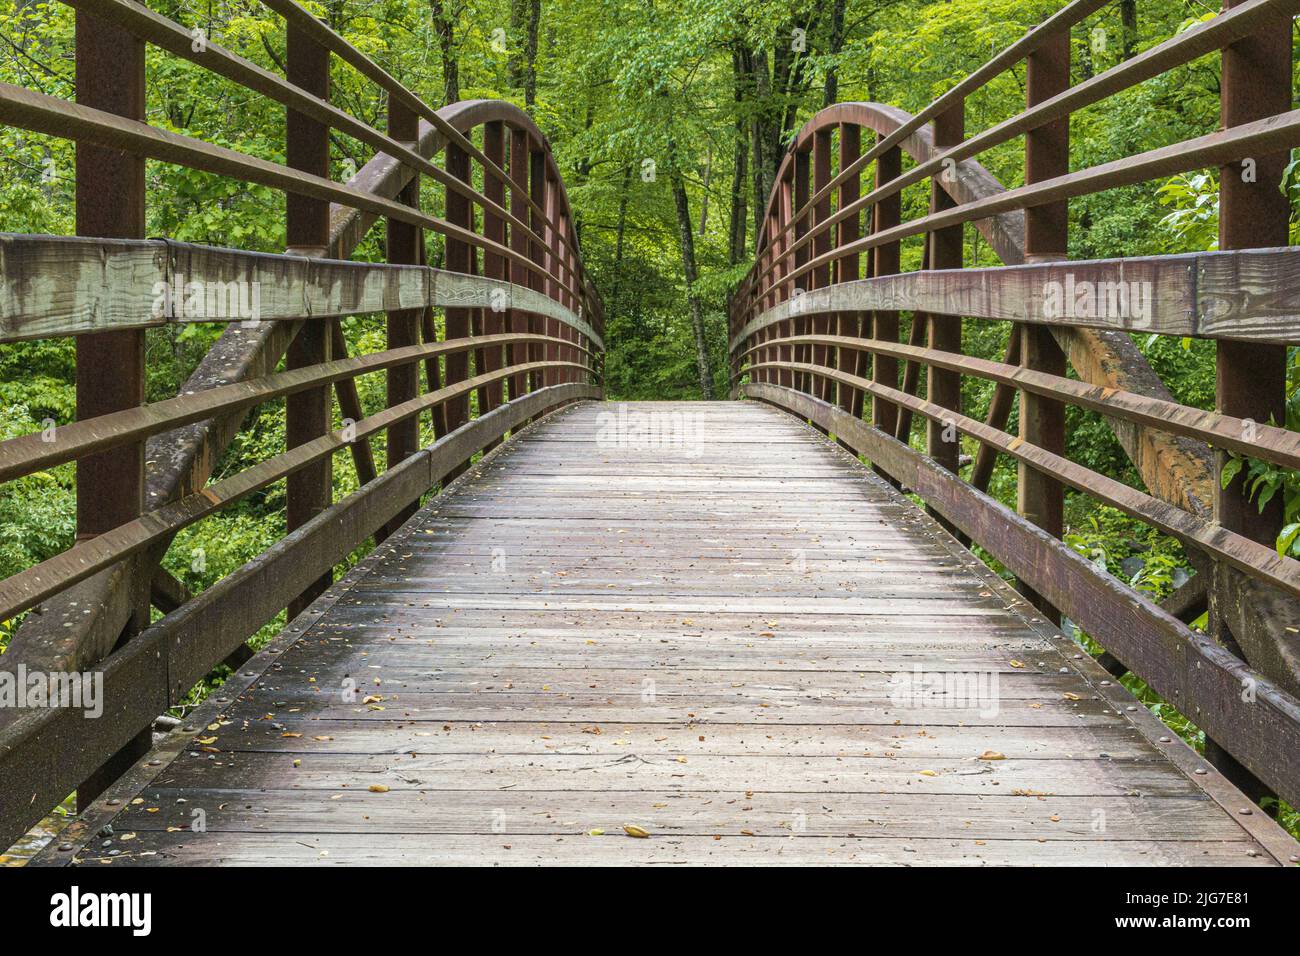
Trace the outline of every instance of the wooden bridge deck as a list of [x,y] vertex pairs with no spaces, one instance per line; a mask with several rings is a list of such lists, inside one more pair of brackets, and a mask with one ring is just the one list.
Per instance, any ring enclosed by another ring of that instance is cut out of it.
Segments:
[[[94,806],[43,861],[122,865],[194,863],[532,863],[1271,864],[1286,838],[1206,763],[1178,741],[930,519],[848,455],[790,417],[754,402],[571,407],[500,449],[380,547],[202,707],[190,732],[179,731]],[[638,418],[695,427],[698,443],[638,442]],[[948,682],[946,697],[909,693],[931,679]],[[644,828],[650,838],[627,836],[624,825]]]

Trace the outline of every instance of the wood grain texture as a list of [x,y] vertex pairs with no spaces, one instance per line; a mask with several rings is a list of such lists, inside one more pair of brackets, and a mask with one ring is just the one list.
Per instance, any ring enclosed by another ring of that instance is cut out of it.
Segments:
[[923,271],[873,277],[811,290],[762,312],[746,324],[730,345],[733,352],[749,341],[755,332],[795,315],[810,315],[849,310],[907,310],[1076,328],[1085,327],[1167,335],[1272,342],[1295,342],[1300,336],[1300,248],[1286,247],[1274,249],[1215,252],[1105,260],[1056,262],[971,269]]
[[[499,449],[383,544],[223,687],[154,754],[65,833],[72,851],[49,848],[38,863],[124,866],[183,864],[549,863],[1270,864],[1289,846],[1271,822],[1230,812],[1232,788],[1181,743],[1160,743],[1149,714],[928,517],[835,445],[775,409],[748,403],[573,405]],[[117,834],[109,847],[94,835],[111,820]],[[649,839],[627,837],[624,825],[644,827]],[[203,810],[207,831],[193,831],[194,810]]]
[[519,310],[544,315],[574,329],[602,349],[601,339],[590,324],[560,303],[530,289],[496,279],[415,265],[397,265],[252,252],[163,240],[115,240],[0,234],[0,341],[83,334],[90,332],[196,322],[253,323],[260,321],[315,319],[433,306]]

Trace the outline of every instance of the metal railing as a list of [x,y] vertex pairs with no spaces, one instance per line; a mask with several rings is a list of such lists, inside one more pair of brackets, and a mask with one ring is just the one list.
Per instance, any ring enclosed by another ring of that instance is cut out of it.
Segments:
[[[1016,575],[1023,593],[1047,616],[1067,615],[1105,648],[1113,673],[1134,672],[1207,733],[1206,754],[1252,797],[1273,792],[1300,806],[1300,649],[1293,630],[1300,617],[1300,564],[1273,547],[1282,523],[1280,497],[1261,508],[1245,488],[1241,456],[1290,470],[1300,466],[1300,435],[1284,428],[1288,343],[1300,343],[1300,248],[1288,246],[1290,207],[1280,187],[1291,148],[1300,145],[1300,112],[1291,108],[1291,35],[1297,0],[1231,1],[1219,15],[1073,86],[1070,82],[1070,30],[1104,5],[1098,0],[1075,0],[915,115],[873,102],[840,104],[821,111],[798,132],[777,175],[752,268],[731,300],[730,369],[734,392],[785,408],[864,456],[886,478],[919,496],[958,536],[978,544]],[[1220,252],[1090,261],[1068,260],[1068,200],[1204,167],[1220,167]],[[1218,54],[1222,62],[1222,127],[1197,138],[1092,167],[1070,170],[1070,114],[1200,57]],[[1098,568],[1061,542],[1067,486],[1180,540],[1198,573],[1161,607]],[[1128,333],[1213,339],[1218,343],[1216,412],[1174,402]],[[1065,408],[1070,405],[1099,414],[1111,425],[1148,489],[1139,491],[1067,458]],[[1021,62],[1025,63],[1025,110],[967,138],[963,105],[968,96]],[[962,355],[963,319],[1013,324],[1002,362]],[[1007,190],[973,157],[1023,135],[1024,185]],[[999,454],[1017,464],[1017,507],[1014,511],[985,494]],[[963,375],[993,383],[987,418],[978,421],[961,411]],[[1003,266],[963,268],[965,224],[979,231]],[[928,213],[903,221],[901,191],[930,181]],[[900,272],[900,243],[924,236],[921,270]],[[980,444],[965,480],[961,476],[960,435]],[[913,418],[925,420],[925,453],[910,447]],[[911,313],[909,340],[900,342],[900,312]],[[1209,608],[1208,633],[1186,626]],[[1018,435],[1005,431],[1018,395]]]
[[[0,235],[0,341],[76,336],[78,421],[0,443],[0,482],[75,460],[77,469],[77,545],[0,582],[0,621],[25,617],[0,662],[5,671],[53,674],[90,672],[103,681],[103,716],[93,721],[76,708],[0,709],[0,844],[7,845],[75,790],[82,806],[147,749],[152,722],[223,661],[238,666],[247,656],[245,641],[286,607],[293,618],[329,585],[332,568],[368,538],[382,539],[415,511],[421,496],[464,471],[473,455],[563,404],[601,396],[603,306],[584,269],[569,202],[549,145],[528,115],[504,101],[466,101],[435,110],[293,0],[265,0],[286,28],[286,77],[278,76],[131,0],[67,0],[77,18],[77,103],[0,84],[0,123],[76,141],[77,237]],[[145,164],[148,158],[279,190],[286,195],[286,251],[282,256],[145,238]],[[286,162],[274,162],[149,126],[144,117],[146,43],[286,106]],[[271,548],[195,597],[160,564],[176,532],[280,480],[287,484],[287,535]],[[223,322],[228,327],[175,398],[145,404],[144,329],[185,322]],[[214,482],[213,470],[251,408],[284,400],[287,443],[284,452]],[[387,130],[381,132],[330,103],[330,68],[334,56],[380,88],[387,99]],[[349,357],[340,320],[348,315],[386,312],[386,350]],[[345,184],[329,178],[331,129],[375,149],[374,157]],[[360,489],[337,502],[332,499],[332,457],[349,451]],[[387,264],[347,261],[370,229],[383,219]],[[365,415],[357,388],[358,376],[383,372],[386,407]],[[420,187],[429,180],[441,190],[442,217],[424,212]],[[426,263],[425,231],[443,237],[441,269]],[[370,439],[384,436],[387,468],[378,474]],[[435,442],[420,447],[420,416],[431,419]],[[332,392],[344,427],[333,428]],[[168,613],[150,625],[150,604]]]

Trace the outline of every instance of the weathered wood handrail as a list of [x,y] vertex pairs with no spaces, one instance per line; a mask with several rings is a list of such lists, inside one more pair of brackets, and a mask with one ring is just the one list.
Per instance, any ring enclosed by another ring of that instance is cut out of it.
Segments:
[[[78,396],[97,396],[80,420],[0,443],[0,482],[75,460],[82,510],[78,545],[0,581],[0,619],[11,620],[30,608],[0,666],[38,671],[92,671],[105,681],[104,717],[91,722],[76,708],[0,712],[0,843],[8,844],[74,790],[83,803],[139,752],[155,719],[287,606],[291,616],[319,593],[334,566],[369,538],[380,539],[412,513],[422,496],[461,474],[473,456],[563,404],[600,397],[603,307],[585,268],[564,183],[546,140],[528,115],[508,103],[470,100],[435,110],[293,1],[266,0],[286,23],[287,74],[284,78],[210,42],[198,50],[187,27],[127,0],[66,0],[78,16],[78,102],[0,84],[0,123],[70,139],[99,163],[78,163],[78,205],[89,208],[107,194],[127,212],[144,210],[143,161],[152,158],[279,190],[287,194],[285,253],[275,254],[144,238],[142,221],[80,219],[84,234],[74,237],[0,234],[0,342],[74,335],[86,373],[79,373]],[[287,108],[288,154],[279,163],[152,127],[118,93],[143,89],[143,43],[197,64]],[[279,480],[288,483],[288,534],[272,548],[192,599],[181,592],[154,597],[167,615],[149,627],[146,601],[175,532]],[[143,345],[143,329],[185,322],[225,322],[227,330],[176,399],[143,403],[143,367],[123,357]],[[250,408],[284,398],[288,434],[284,451],[209,485],[213,466]],[[329,102],[330,56],[354,67],[389,99],[389,129],[384,133]],[[339,322],[345,316],[387,313],[387,349],[349,358]],[[348,184],[331,180],[327,160],[331,127],[377,151]],[[352,452],[360,488],[333,503],[329,462],[344,449]],[[382,219],[388,228],[386,264],[348,261],[367,231]],[[386,408],[364,414],[356,378],[379,372],[387,377]],[[443,217],[422,212],[418,186],[427,179],[443,189]],[[427,265],[424,230],[444,239],[441,268]],[[369,441],[386,434],[388,470],[377,474]],[[417,433],[421,415],[430,421],[435,441],[421,449]],[[333,428],[329,396],[336,391],[342,428]],[[483,189],[475,188],[472,163],[481,169]]]
[[[1300,717],[1300,643],[1285,631],[1300,609],[1300,563],[1273,549],[1280,509],[1259,520],[1239,479],[1219,481],[1229,455],[1300,467],[1300,436],[1280,426],[1286,345],[1300,342],[1300,249],[1286,243],[1287,203],[1279,198],[1280,156],[1300,143],[1300,117],[1279,94],[1260,107],[1246,60],[1234,61],[1236,46],[1269,36],[1269,55],[1251,54],[1274,86],[1289,74],[1288,37],[1298,0],[1247,0],[1074,86],[1069,83],[1069,31],[1100,6],[1075,0],[913,116],[875,103],[842,103],[817,113],[796,135],[776,176],[753,266],[731,299],[729,350],[733,387],[742,395],[777,405],[823,429],[920,497],[953,531],[979,544],[1011,570],[1046,615],[1064,612],[1113,655],[1208,732],[1207,754],[1253,796],[1272,791],[1300,803],[1300,759],[1293,753]],[[1217,252],[1072,262],[1065,254],[1067,200],[1206,166],[1223,166],[1225,235]],[[1068,117],[1139,83],[1218,50],[1225,61],[1224,127],[1192,139],[1089,168],[1068,170]],[[1210,637],[1197,633],[1075,555],[1061,542],[1063,489],[1068,486],[1180,539],[1210,594]],[[1126,333],[1139,333],[1218,340],[1219,402],[1214,413],[1174,402]],[[1062,411],[1067,404],[1100,414],[1112,425],[1150,489],[1146,494],[1068,460]],[[986,129],[963,135],[962,105],[966,97],[1020,62],[1028,65],[1026,109]],[[1013,323],[1004,362],[965,356],[952,318]],[[1020,134],[1026,137],[1025,185],[1005,190],[975,158]],[[984,495],[998,453],[1018,462],[1018,517]],[[984,235],[1004,266],[965,268],[952,247],[967,223]],[[962,414],[956,375],[991,381],[996,391],[985,422]],[[901,190],[930,179],[933,191],[930,211],[903,222],[897,213]],[[980,444],[973,486],[958,478],[957,441],[963,433]],[[921,271],[898,272],[900,242],[925,236]],[[1268,685],[1272,709],[1266,721],[1237,682],[1250,689]],[[926,455],[910,447],[911,423],[918,416],[928,423]],[[1020,435],[1005,432],[1015,395],[1020,395]],[[912,314],[911,340],[899,342],[897,314]],[[860,190],[860,178],[875,164],[875,187]],[[921,369],[929,374],[928,395],[918,398]],[[897,159],[902,150],[916,161],[905,173]],[[1238,175],[1247,157],[1259,180]],[[1245,215],[1265,224],[1252,236]],[[1260,369],[1256,389],[1247,385],[1252,367]],[[1065,375],[1068,358],[1082,382]],[[864,150],[863,130],[877,141]]]

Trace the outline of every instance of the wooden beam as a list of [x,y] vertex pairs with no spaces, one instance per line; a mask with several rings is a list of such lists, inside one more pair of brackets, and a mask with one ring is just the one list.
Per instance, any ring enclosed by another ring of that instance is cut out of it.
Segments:
[[[421,247],[425,239],[422,229],[389,216],[386,225],[386,257],[390,264],[418,265],[422,260]],[[387,312],[386,323],[386,348],[391,350],[419,344],[422,307]],[[386,434],[386,468],[391,468],[416,452],[419,446],[419,418],[414,417],[391,425]],[[419,392],[419,367],[415,364],[390,367],[386,374],[386,406],[391,407],[413,400]],[[388,129],[390,137],[399,141],[414,143],[418,137],[418,116],[390,95],[388,102]],[[398,197],[398,201],[417,209],[420,205],[420,175],[411,178]],[[392,533],[414,513],[414,504],[395,516],[385,528],[386,533]]]
[[[1219,245],[1223,250],[1286,244],[1289,236],[1290,198],[1278,189],[1290,156],[1289,151],[1261,149],[1232,156],[1220,170]],[[1226,132],[1285,113],[1292,106],[1292,33],[1275,25],[1225,47],[1221,59],[1221,124]],[[1226,341],[1216,344],[1216,409],[1225,414],[1255,422],[1285,423],[1287,411],[1287,348],[1264,344]],[[1223,527],[1272,546],[1284,521],[1283,500],[1277,496],[1260,507],[1248,490],[1246,467],[1233,479],[1224,481],[1224,469],[1230,457],[1221,451],[1215,455],[1214,518]],[[1207,732],[1205,754],[1225,775],[1255,799],[1271,795],[1255,773]],[[1245,659],[1246,655],[1217,606],[1231,600],[1227,587],[1211,588],[1209,632],[1229,650]],[[1228,9],[1242,5],[1243,0],[1227,0]]]
[[[1300,247],[1274,248],[1100,260],[1037,263],[986,268],[880,275],[808,294],[801,307],[807,314],[854,309],[945,311],[973,318],[1040,324],[1058,329],[1097,329],[1187,337],[1279,343],[1300,341]],[[789,306],[781,302],[749,322],[731,344],[732,352],[754,332],[788,318]],[[1085,313],[1077,307],[1088,303]]]

